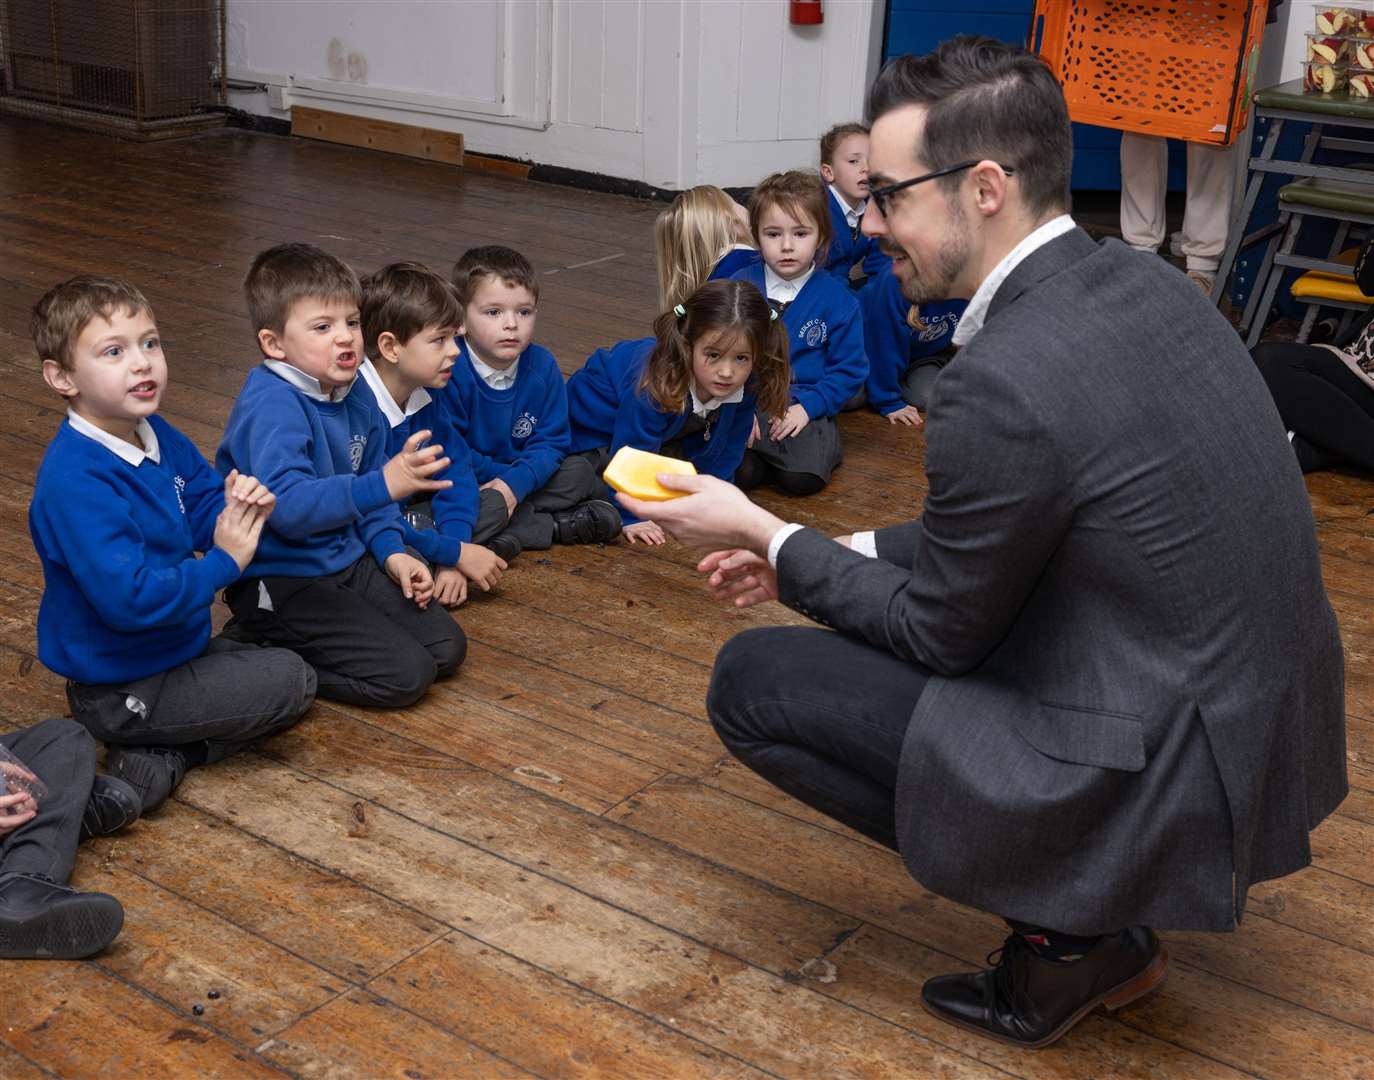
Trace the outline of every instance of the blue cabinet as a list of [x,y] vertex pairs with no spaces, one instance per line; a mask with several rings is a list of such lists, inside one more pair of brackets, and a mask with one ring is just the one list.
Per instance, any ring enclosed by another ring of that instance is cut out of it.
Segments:
[[[908,53],[925,53],[959,33],[982,34],[1025,45],[1035,4],[1031,0],[889,0],[883,58]],[[1074,124],[1075,154],[1072,185],[1077,190],[1120,190],[1119,149],[1120,133],[1110,129]],[[1170,190],[1183,190],[1186,153],[1182,144],[1175,142],[1170,145]]]

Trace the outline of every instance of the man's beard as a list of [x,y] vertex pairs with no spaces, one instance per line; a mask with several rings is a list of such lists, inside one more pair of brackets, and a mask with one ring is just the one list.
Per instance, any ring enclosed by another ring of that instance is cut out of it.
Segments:
[[918,268],[916,262],[908,256],[908,275],[899,279],[902,294],[907,301],[916,305],[946,300],[951,297],[956,279],[961,275],[968,261],[970,236],[967,220],[961,207],[950,205],[949,233],[929,264]]

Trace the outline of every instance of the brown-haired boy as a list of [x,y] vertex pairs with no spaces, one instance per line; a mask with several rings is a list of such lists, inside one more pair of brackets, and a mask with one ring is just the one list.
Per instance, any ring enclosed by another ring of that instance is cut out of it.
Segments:
[[492,246],[469,249],[455,264],[450,278],[464,305],[464,333],[459,357],[445,395],[453,410],[455,423],[467,443],[481,495],[475,535],[498,529],[489,546],[508,561],[524,549],[546,549],[554,543],[606,542],[620,534],[622,520],[617,509],[599,496],[605,490],[590,461],[569,454],[570,438],[566,384],[551,352],[532,342],[539,290],[533,270],[526,257],[508,247]]
[[221,470],[251,470],[276,492],[277,507],[244,578],[225,594],[241,635],[290,647],[316,669],[321,697],[375,707],[405,707],[420,699],[436,678],[454,673],[465,655],[465,636],[441,605],[430,605],[434,582],[424,561],[406,550],[397,500],[450,486],[432,478],[449,464],[439,443],[420,448],[430,432],[417,432],[388,460],[385,422],[367,397],[351,394],[363,354],[360,327],[360,283],[350,267],[322,250],[305,244],[284,244],[258,254],[245,280],[245,293],[263,363],[250,373],[233,409],[216,460]]
[[285,649],[258,649],[211,635],[210,606],[217,591],[237,581],[253,556],[275,499],[270,489],[247,473],[231,471],[221,480],[191,441],[156,414],[167,382],[167,367],[153,314],[143,294],[126,282],[82,275],[55,286],[34,308],[32,328],[46,383],[67,401],[68,411],[38,470],[28,521],[46,581],[38,618],[39,657],[46,666],[68,679],[67,694],[75,719],[111,747],[105,767],[136,789],[143,813],[160,806],[191,766],[215,761],[295,722],[313,700],[317,681],[307,664]]
[[451,487],[434,493],[432,500],[414,501],[402,506],[405,542],[429,560],[435,576],[435,599],[445,606],[457,606],[466,599],[469,580],[486,592],[497,584],[507,563],[481,543],[491,536],[474,534],[479,498],[466,444],[454,425],[449,405],[438,392],[449,383],[459,352],[456,335],[462,332],[463,310],[449,281],[419,263],[404,262],[387,265],[363,280],[362,331],[366,355],[354,393],[370,396],[388,428],[388,454],[398,454],[415,431],[430,430],[432,441],[442,444],[451,464],[434,478],[451,481]]
[[832,236],[822,264],[825,270],[852,289],[862,283],[851,280],[852,267],[861,262],[864,278],[871,279],[891,265],[890,257],[882,253],[875,238],[862,235],[861,224],[868,197],[868,128],[859,122],[835,125],[820,138],[820,175],[828,186]]

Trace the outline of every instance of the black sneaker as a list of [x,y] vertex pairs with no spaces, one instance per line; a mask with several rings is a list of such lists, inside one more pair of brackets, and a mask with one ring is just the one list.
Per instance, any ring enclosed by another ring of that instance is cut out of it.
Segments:
[[112,942],[122,927],[124,916],[122,907],[114,897],[103,893],[82,893],[38,875],[10,873],[0,875],[0,959],[81,959],[98,953]]
[[621,514],[611,503],[605,500],[593,499],[578,504],[570,510],[554,514],[556,543],[567,544],[605,543],[619,536],[622,530]]
[[106,768],[109,773],[131,785],[138,794],[143,814],[151,813],[162,805],[183,779],[188,766],[185,756],[175,748],[159,747],[144,747],[136,748],[112,747],[107,755]]
[[139,794],[131,784],[119,777],[107,775],[97,775],[94,780],[89,798],[82,817],[80,836],[81,841],[111,834],[131,824],[139,818],[142,808]]
[[523,546],[518,539],[509,533],[502,533],[483,544],[509,565],[523,551]]

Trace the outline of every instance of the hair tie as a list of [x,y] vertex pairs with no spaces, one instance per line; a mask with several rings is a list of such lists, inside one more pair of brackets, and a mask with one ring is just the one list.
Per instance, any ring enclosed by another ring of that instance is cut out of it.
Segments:
[[778,312],[776,308],[770,307],[770,321],[776,321],[778,318]]
[[674,314],[680,318],[685,316],[686,312],[685,307],[681,304],[677,304],[673,309]]

